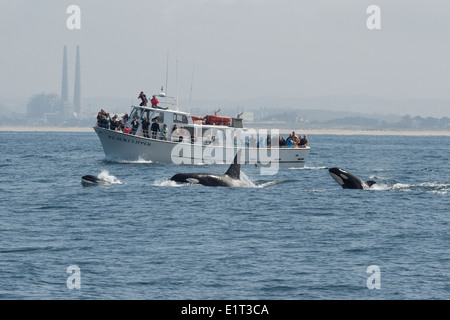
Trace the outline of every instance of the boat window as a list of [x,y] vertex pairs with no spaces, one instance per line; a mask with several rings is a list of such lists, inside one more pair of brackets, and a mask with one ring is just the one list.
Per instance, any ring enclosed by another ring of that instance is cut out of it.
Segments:
[[130,119],[134,119],[135,116],[137,118],[135,119],[140,119],[142,111],[142,109],[133,109],[130,115]]
[[164,121],[164,112],[156,112],[152,111],[150,117],[147,117],[152,121],[156,118],[157,118],[159,123],[163,123]]
[[160,112],[158,116],[157,114],[158,118],[158,122],[160,123],[164,123],[164,112]]
[[186,115],[178,114],[174,114],[174,120],[172,120],[176,123],[188,123],[188,120]]
[[147,117],[148,121],[150,119],[149,114],[149,110],[143,110],[142,114],[141,115],[141,119],[144,119],[144,117]]

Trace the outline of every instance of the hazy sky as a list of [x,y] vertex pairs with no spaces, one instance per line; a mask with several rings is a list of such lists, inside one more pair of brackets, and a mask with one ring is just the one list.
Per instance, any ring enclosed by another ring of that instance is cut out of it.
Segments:
[[[149,94],[157,92],[166,81],[167,55],[169,51],[169,93],[175,95],[177,86],[180,99],[189,97],[192,77],[194,69],[193,97],[209,99],[250,99],[264,96],[295,97],[330,95],[366,95],[385,98],[437,98],[450,99],[450,2],[441,0],[414,1],[402,0],[344,0],[340,1],[302,0],[141,0],[70,0],[0,0],[0,97],[28,96],[41,92],[60,93],[63,45],[68,45],[69,79],[69,94],[72,100],[76,45],[80,45],[82,72],[82,92],[84,97],[117,97],[135,99],[141,89]],[[381,8],[381,30],[370,30],[366,27],[367,7],[374,4]],[[81,9],[81,30],[69,30],[66,25],[68,5],[77,4]]]

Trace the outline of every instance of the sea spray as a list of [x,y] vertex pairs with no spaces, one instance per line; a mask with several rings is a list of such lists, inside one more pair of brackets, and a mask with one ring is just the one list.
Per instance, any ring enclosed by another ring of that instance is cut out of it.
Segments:
[[110,174],[107,170],[103,170],[98,176],[98,178],[106,181],[111,184],[121,184],[123,183],[114,176]]

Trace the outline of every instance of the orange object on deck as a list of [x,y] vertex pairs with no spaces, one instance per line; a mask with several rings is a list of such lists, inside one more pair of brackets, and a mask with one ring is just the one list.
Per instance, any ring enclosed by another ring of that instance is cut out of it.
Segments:
[[200,116],[191,116],[192,120],[193,120],[194,124],[205,124],[204,118]]
[[205,120],[206,118],[206,124],[212,125],[229,126],[231,123],[231,119],[230,117],[226,117],[214,115],[206,115]]

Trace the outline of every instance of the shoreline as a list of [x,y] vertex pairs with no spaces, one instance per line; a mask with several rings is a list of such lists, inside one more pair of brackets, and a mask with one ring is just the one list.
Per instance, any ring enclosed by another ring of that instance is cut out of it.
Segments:
[[0,127],[0,132],[94,132],[94,131],[92,127],[48,127],[16,126],[2,126],[4,127]]
[[[401,136],[399,135],[408,136],[450,136],[450,131],[442,130],[369,130],[347,129],[304,129],[306,130],[296,129],[291,130],[283,129],[279,129],[280,134],[288,134],[294,131],[298,134],[305,135],[303,134],[310,135],[374,135]],[[0,128],[0,132],[68,132],[83,133],[94,132],[93,127],[37,127],[15,126],[5,126]],[[257,128],[248,128],[257,130]]]
[[311,129],[297,132],[305,132],[300,134],[323,135],[358,135],[387,136],[450,136],[450,131],[442,130],[369,130],[335,129]]

